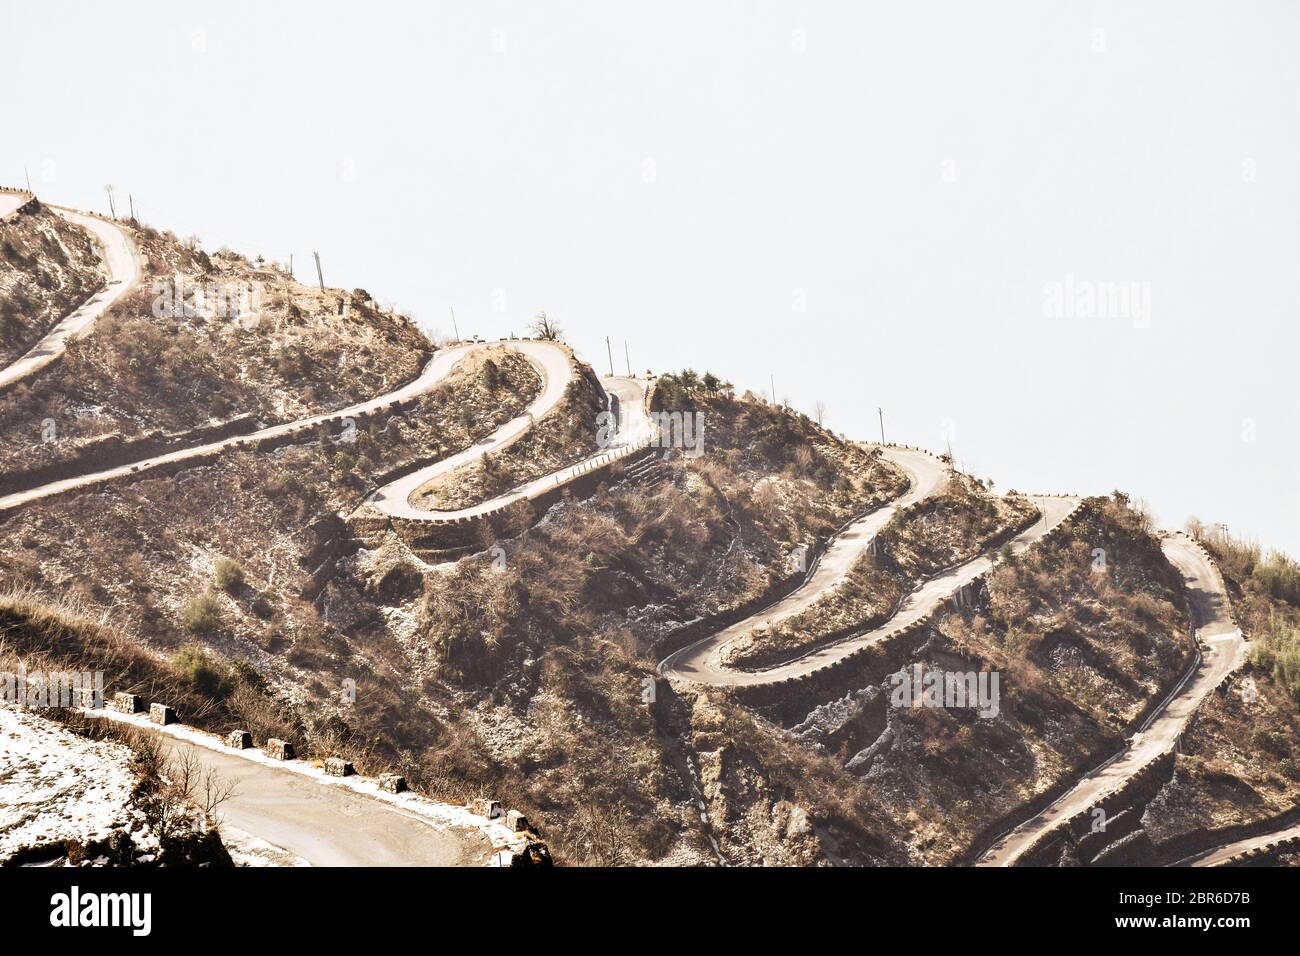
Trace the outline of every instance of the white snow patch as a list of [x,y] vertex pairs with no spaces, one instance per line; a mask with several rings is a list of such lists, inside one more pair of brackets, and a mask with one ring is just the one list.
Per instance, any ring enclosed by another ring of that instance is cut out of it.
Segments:
[[6,859],[19,849],[57,843],[68,840],[84,843],[108,838],[115,830],[126,829],[133,816],[129,801],[136,781],[130,749],[120,744],[83,738],[55,722],[6,704],[0,707],[0,860]]
[[242,867],[309,867],[310,863],[290,851],[224,823],[220,828],[222,841],[235,865]]
[[121,713],[104,709],[85,712],[90,716],[105,718],[187,741],[214,751],[234,756],[280,770],[292,772],[311,778],[320,785],[345,788],[395,806],[429,821],[440,828],[447,829],[455,828],[479,831],[492,847],[493,858],[486,865],[496,865],[498,852],[508,864],[508,856],[527,847],[527,838],[508,829],[502,820],[494,820],[474,813],[466,806],[439,802],[410,792],[392,793],[381,789],[376,780],[360,776],[336,777],[326,775],[324,769],[302,760],[280,761],[257,749],[238,750],[227,746],[216,736],[181,724],[158,725],[151,722],[147,715]]

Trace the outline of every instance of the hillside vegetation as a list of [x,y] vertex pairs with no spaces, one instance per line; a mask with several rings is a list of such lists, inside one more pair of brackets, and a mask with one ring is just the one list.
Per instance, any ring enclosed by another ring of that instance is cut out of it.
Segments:
[[878,535],[872,548],[857,560],[840,586],[806,610],[769,627],[760,627],[726,649],[730,665],[749,670],[775,664],[855,632],[870,630],[891,617],[907,592],[916,584],[940,571],[971,559],[1032,523],[1038,516],[1037,508],[1025,498],[992,496],[977,479],[952,473],[942,490],[896,516]]
[[68,314],[104,285],[97,247],[90,235],[37,202],[34,210],[26,211],[0,223],[0,368],[8,365],[26,352]]
[[[967,861],[989,838],[1114,753],[1195,660],[1186,591],[1144,512],[1121,493],[1087,499],[1068,524],[1017,556],[1004,544],[1040,518],[1031,500],[954,472],[939,492],[898,513],[839,587],[802,612],[731,646],[732,665],[757,668],[879,625],[921,581],[984,553],[997,559],[984,580],[904,634],[797,682],[729,688],[658,679],[655,664],[670,653],[764,608],[804,579],[800,563],[850,521],[901,497],[909,478],[874,446],[847,441],[789,409],[690,369],[654,380],[651,409],[692,421],[701,446],[649,448],[542,506],[519,502],[496,524],[467,525],[469,546],[447,550],[363,503],[376,487],[471,447],[527,409],[543,388],[537,370],[519,353],[497,344],[474,351],[438,388],[398,408],[41,499],[0,515],[0,666],[105,671],[107,686],[173,705],[187,724],[286,739],[304,756],[344,755],[366,775],[394,769],[435,798],[491,796],[525,812],[563,864],[938,865]],[[0,484],[98,464],[164,438],[179,445],[331,409],[392,390],[418,373],[435,349],[411,324],[362,292],[313,291],[271,265],[132,225],[149,277],[58,363],[0,396]],[[1255,645],[1251,668],[1201,705],[1165,780],[1141,802],[1142,833],[1121,861],[1165,860],[1208,836],[1284,818],[1300,795],[1294,744],[1300,695],[1300,573],[1292,561],[1196,528],[1221,563],[1237,613]],[[419,489],[417,502],[438,509],[467,507],[592,454],[604,396],[594,372],[583,364],[560,406],[509,447]],[[72,298],[81,255],[74,236],[34,221],[6,281]],[[998,678],[991,706],[899,704],[892,691],[916,669]],[[137,747],[143,785],[136,795],[150,807],[167,776]],[[207,837],[201,819],[176,859],[196,861]],[[158,307],[177,275],[189,293]],[[53,441],[32,432],[47,417],[56,423]]]
[[[323,292],[300,284],[278,268],[225,250],[210,255],[192,243],[140,225],[127,227],[147,265],[141,283],[108,311],[87,336],[70,341],[61,361],[0,394],[0,464],[13,473],[83,458],[93,461],[96,452],[152,434],[210,429],[238,419],[241,431],[335,409],[391,391],[416,376],[431,353],[431,345],[408,319],[380,309],[364,290]],[[21,258],[15,265],[21,281],[43,286],[51,283],[37,263]]]
[[[1088,500],[1083,514],[1060,535],[1000,564],[972,607],[947,608],[901,652],[846,667],[836,683],[787,702],[781,715],[792,739],[817,756],[831,758],[901,862],[940,865],[962,860],[973,842],[1026,803],[1076,775],[1122,744],[1121,729],[1168,688],[1191,654],[1177,578],[1139,515],[1121,498]],[[998,673],[1001,692],[996,714],[982,717],[976,710],[891,706],[892,674],[910,672],[919,663],[924,670]],[[1105,575],[1094,571],[1093,548],[1102,545],[1118,556]]]

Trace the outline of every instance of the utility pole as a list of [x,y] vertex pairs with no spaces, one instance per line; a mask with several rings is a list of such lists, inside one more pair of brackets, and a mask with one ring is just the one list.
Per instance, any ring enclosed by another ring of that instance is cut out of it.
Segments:
[[883,409],[878,406],[878,413],[880,420],[881,442],[882,445],[886,444],[883,422]]
[[318,252],[313,252],[313,254],[318,274],[318,280],[321,292],[325,292],[325,287],[323,281],[323,274],[321,268],[320,258]]
[[451,317],[453,324],[453,328],[456,341],[460,340],[458,329],[454,313],[454,308],[449,306],[449,309],[451,313]]
[[292,278],[294,274],[293,253],[289,253],[289,276]]
[[29,173],[26,165],[24,165],[24,174],[26,182],[27,191],[32,193]]
[[775,406],[776,404],[776,398],[774,384],[774,374],[770,372],[770,383],[772,404]]
[[608,336],[606,336],[607,354],[609,359],[610,371],[610,377],[615,376],[612,358],[612,350],[610,344],[610,340]]
[[632,378],[632,372],[630,364],[630,354],[628,350],[628,344],[626,339],[625,342],[625,358],[627,366],[628,376]]
[[111,218],[116,219],[113,197],[113,186],[109,184],[105,186],[110,207]]
[[129,193],[128,194],[130,209],[130,218],[133,222],[135,219],[133,201],[133,194]]

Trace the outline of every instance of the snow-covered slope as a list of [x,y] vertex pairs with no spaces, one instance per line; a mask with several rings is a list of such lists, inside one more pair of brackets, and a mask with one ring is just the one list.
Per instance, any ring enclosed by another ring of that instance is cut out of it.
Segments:
[[7,705],[0,705],[0,863],[10,858],[19,850],[74,842],[83,844],[106,839],[116,830],[127,829],[132,820],[131,794],[136,781],[130,749],[120,744],[86,739],[39,715]]

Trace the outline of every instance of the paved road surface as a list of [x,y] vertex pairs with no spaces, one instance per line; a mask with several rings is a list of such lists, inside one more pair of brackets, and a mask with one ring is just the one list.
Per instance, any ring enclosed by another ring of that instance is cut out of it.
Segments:
[[202,771],[210,769],[236,788],[233,796],[216,810],[219,830],[230,832],[234,844],[246,844],[250,834],[272,846],[263,854],[277,864],[307,863],[316,866],[476,866],[488,864],[496,851],[519,841],[499,822],[491,822],[460,807],[439,803],[411,794],[381,795],[373,781],[356,777],[331,778],[302,761],[280,763],[255,750],[235,751],[210,734],[181,725],[155,726],[143,715],[125,715],[105,709],[86,713],[159,735],[169,756],[193,755]]
[[542,376],[543,390],[524,415],[515,418],[475,445],[447,458],[399,478],[377,490],[365,501],[364,506],[388,515],[413,520],[445,520],[473,517],[494,511],[512,500],[535,497],[554,487],[557,479],[637,445],[650,437],[651,426],[644,407],[646,381],[622,376],[601,380],[606,391],[619,397],[620,413],[619,429],[609,447],[559,472],[540,477],[502,495],[462,509],[441,511],[419,508],[410,501],[420,489],[435,479],[475,462],[485,454],[503,449],[524,435],[533,423],[555,408],[562,399],[573,372],[567,352],[550,343],[541,341],[508,341],[500,344],[522,351]]
[[314,866],[450,866],[483,865],[493,853],[489,841],[478,832],[437,828],[431,821],[351,790],[322,784],[311,777],[169,738],[168,750],[195,754],[204,769],[210,768],[236,787],[235,795],[216,812],[223,828],[226,824],[282,848]]
[[[877,628],[813,650],[783,664],[762,670],[744,671],[729,668],[723,660],[725,646],[759,626],[780,621],[809,607],[836,587],[878,533],[899,509],[933,494],[942,485],[946,470],[938,460],[923,453],[905,449],[885,448],[884,455],[907,470],[913,485],[902,498],[860,519],[843,532],[829,548],[809,581],[780,603],[674,653],[658,665],[662,676],[704,684],[737,686],[765,684],[800,676],[842,659],[928,615],[959,588],[993,566],[993,561],[985,554],[929,579],[905,598],[895,616]],[[1043,518],[1011,541],[1013,552],[1020,553],[1062,521],[1078,502],[1072,498],[1033,497]]]
[[1300,837],[1300,823],[1288,827],[1241,840],[1215,848],[1196,858],[1189,865],[1195,867],[1209,867],[1222,865],[1238,854],[1284,840]]
[[61,321],[26,354],[0,372],[0,389],[26,377],[60,358],[65,350],[67,341],[89,330],[94,322],[138,283],[141,272],[133,243],[127,233],[113,223],[66,209],[56,208],[57,214],[94,235],[103,255],[103,263],[108,276],[106,286]]
[[15,210],[31,197],[24,195],[5,192],[0,192],[0,218],[2,218]]
[[1011,866],[1042,836],[1077,813],[1087,811],[1157,757],[1170,750],[1201,700],[1229,673],[1243,662],[1243,638],[1230,619],[1229,603],[1219,575],[1204,553],[1182,534],[1167,536],[1162,543],[1164,553],[1185,577],[1198,639],[1204,643],[1203,660],[1187,683],[1149,717],[1145,730],[1135,735],[1129,748],[1121,756],[1084,777],[1055,803],[1006,835],[978,863],[982,866]]

